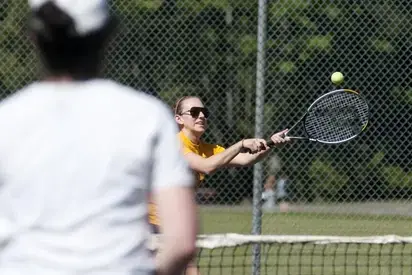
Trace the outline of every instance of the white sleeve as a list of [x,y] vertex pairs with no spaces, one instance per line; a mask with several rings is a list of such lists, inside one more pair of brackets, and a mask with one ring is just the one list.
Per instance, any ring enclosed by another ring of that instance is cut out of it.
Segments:
[[165,111],[158,114],[162,116],[159,120],[158,131],[153,151],[152,176],[152,186],[153,190],[161,188],[165,188],[178,186],[187,187],[194,187],[194,177],[186,161],[183,156],[181,149],[181,143],[178,138],[178,129],[175,121],[169,112]]

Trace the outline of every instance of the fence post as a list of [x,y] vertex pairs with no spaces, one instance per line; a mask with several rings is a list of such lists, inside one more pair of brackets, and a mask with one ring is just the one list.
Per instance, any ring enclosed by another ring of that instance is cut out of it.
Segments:
[[[257,56],[256,79],[256,102],[255,125],[255,136],[259,138],[263,137],[264,102],[265,78],[265,53],[267,21],[267,0],[259,0],[258,14],[257,43]],[[257,163],[254,167],[253,186],[253,205],[252,228],[252,234],[257,235],[261,234],[262,224],[262,215],[261,200],[262,192],[263,168],[261,163]],[[261,256],[259,243],[253,246],[253,251],[252,274],[255,275],[260,275],[260,262]]]

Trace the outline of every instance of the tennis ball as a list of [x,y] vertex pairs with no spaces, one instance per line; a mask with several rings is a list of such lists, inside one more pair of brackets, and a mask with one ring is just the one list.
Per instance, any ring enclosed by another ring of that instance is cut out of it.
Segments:
[[342,83],[344,79],[344,77],[342,73],[340,72],[334,72],[331,77],[331,80],[333,84],[337,85]]

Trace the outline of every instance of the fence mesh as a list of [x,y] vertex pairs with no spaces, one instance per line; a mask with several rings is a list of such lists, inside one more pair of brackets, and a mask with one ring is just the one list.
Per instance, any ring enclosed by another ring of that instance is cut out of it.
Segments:
[[[334,88],[329,79],[333,71],[341,71],[345,76],[344,87],[360,90],[370,103],[371,125],[365,135],[348,143],[336,146],[298,142],[274,152],[264,162],[264,181],[275,178],[273,189],[277,196],[274,206],[264,202],[263,233],[355,235],[390,234],[407,235],[412,207],[411,135],[410,124],[412,117],[411,53],[412,47],[412,2],[408,0],[368,1],[336,0],[332,1],[278,0],[268,2],[268,16],[267,25],[264,120],[265,138],[277,131],[291,126],[315,98]],[[255,126],[257,27],[258,4],[256,0],[231,1],[227,0],[118,0],[111,3],[112,10],[121,20],[120,32],[110,45],[105,74],[121,82],[159,97],[171,105],[182,95],[199,95],[212,113],[204,140],[228,146],[245,137],[253,137]],[[230,168],[208,177],[198,194],[201,209],[204,232],[251,232],[251,199],[253,186],[253,168]],[[36,73],[37,59],[25,31],[27,2],[22,0],[1,0],[0,6],[0,93],[4,97],[38,77]]]

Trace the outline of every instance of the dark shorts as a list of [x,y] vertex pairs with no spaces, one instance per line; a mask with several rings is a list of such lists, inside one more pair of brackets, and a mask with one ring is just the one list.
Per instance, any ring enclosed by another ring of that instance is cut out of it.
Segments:
[[153,234],[160,234],[160,230],[159,225],[151,224],[150,225],[152,233]]
[[287,202],[288,200],[287,196],[283,196],[281,197],[280,197],[276,199],[277,203]]
[[[154,234],[160,234],[160,230],[159,225],[149,223],[151,231],[152,236]],[[157,254],[158,248],[156,247],[154,247],[150,249],[151,253],[155,256]]]

